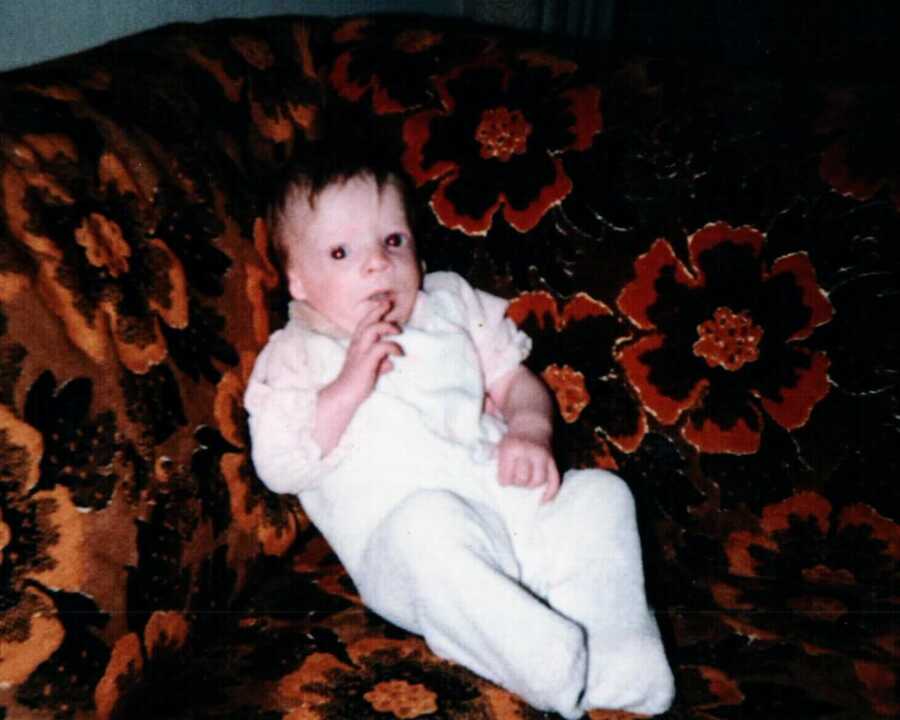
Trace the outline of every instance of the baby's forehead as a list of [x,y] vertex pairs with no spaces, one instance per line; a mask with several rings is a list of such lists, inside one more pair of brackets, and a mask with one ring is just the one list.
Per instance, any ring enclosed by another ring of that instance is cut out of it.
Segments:
[[284,218],[293,236],[300,240],[310,238],[314,240],[324,234],[333,234],[343,229],[350,230],[374,224],[395,225],[399,223],[406,223],[407,215],[402,191],[395,182],[388,180],[380,184],[370,176],[355,176],[343,181],[333,182],[314,195],[308,186],[298,185],[292,188],[286,197]]

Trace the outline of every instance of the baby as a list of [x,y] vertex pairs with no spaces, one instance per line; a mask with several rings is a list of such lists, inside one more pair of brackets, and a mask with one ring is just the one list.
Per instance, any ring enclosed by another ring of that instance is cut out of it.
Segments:
[[269,225],[293,297],[288,325],[273,334],[258,358],[246,392],[255,468],[272,491],[295,493],[348,570],[366,605],[393,623],[423,637],[433,651],[518,694],[536,708],[578,719],[589,708],[614,708],[649,714],[662,713],[673,700],[673,682],[655,621],[646,604],[641,556],[632,497],[623,481],[602,470],[569,471],[561,482],[551,451],[552,401],[541,381],[522,365],[531,342],[505,315],[506,301],[471,287],[456,273],[421,274],[402,177],[383,168],[352,161],[331,162],[289,178],[272,202]]

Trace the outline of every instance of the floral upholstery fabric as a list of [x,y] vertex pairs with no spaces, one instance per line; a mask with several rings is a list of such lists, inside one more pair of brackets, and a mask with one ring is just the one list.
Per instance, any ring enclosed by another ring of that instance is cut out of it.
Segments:
[[[283,289],[270,259],[259,190],[288,156],[314,153],[324,104],[378,128],[414,181],[423,209],[419,242],[430,270],[451,269],[511,301],[509,315],[536,341],[529,362],[559,401],[556,434],[560,466],[614,468],[630,485],[638,502],[650,599],[656,608],[679,689],[670,718],[874,718],[898,715],[898,529],[900,310],[900,161],[894,149],[900,118],[896,87],[645,59],[602,60],[541,41],[468,24],[403,17],[341,20],[288,18],[171,26],[0,78],[0,718],[491,718],[542,718],[509,694],[430,654],[421,642],[371,615],[295,500],[266,493],[253,472],[241,396],[254,356],[283,316]],[[622,715],[595,710],[593,720]]]

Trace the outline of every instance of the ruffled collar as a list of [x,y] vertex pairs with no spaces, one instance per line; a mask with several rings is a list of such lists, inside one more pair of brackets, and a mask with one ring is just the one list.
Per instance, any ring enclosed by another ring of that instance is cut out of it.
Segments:
[[306,329],[337,339],[348,339],[351,335],[329,320],[305,301],[301,300],[292,300],[289,305],[289,321],[298,323]]

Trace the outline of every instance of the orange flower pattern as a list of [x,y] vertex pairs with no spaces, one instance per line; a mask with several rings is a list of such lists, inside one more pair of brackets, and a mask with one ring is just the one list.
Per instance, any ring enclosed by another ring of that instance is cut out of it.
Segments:
[[585,388],[584,374],[565,365],[561,367],[554,365],[550,365],[540,374],[549,387],[555,393],[562,417],[568,423],[575,422],[583,409],[590,403],[590,397]]
[[[168,612],[213,612],[230,604],[265,557],[284,554],[304,520],[295,502],[266,494],[248,467],[245,442],[230,446],[214,428],[220,426],[236,442],[242,434],[238,376],[270,332],[270,299],[278,279],[268,259],[257,206],[240,189],[269,169],[275,146],[306,141],[301,127],[279,142],[252,118],[255,103],[268,121],[269,76],[285,65],[309,69],[279,87],[279,103],[316,97],[309,43],[302,24],[279,25],[279,41],[255,29],[235,33],[219,28],[167,30],[76,58],[59,75],[30,71],[18,77],[0,76],[0,317],[0,681],[6,688],[0,714],[19,718],[33,715],[134,717],[150,687],[190,661],[190,644],[177,640],[178,663],[155,661],[161,642],[154,628],[162,621],[179,638]],[[259,169],[250,169],[245,160],[258,151]]]
[[[425,110],[406,119],[403,130],[404,150],[403,163],[418,186],[437,181],[430,204],[440,224],[475,236],[488,233],[498,212],[519,232],[531,231],[552,206],[559,204],[573,189],[561,156],[568,151],[586,151],[602,128],[599,88],[576,84],[577,74],[548,75],[542,87],[523,87],[525,73],[499,55],[487,55],[479,60],[459,66],[433,79],[442,109]],[[482,189],[477,197],[462,190],[472,182]],[[473,147],[472,138],[478,153],[458,150]]]
[[380,683],[363,696],[377,712],[388,713],[402,720],[407,720],[434,713],[438,708],[436,701],[437,695],[420,684],[412,685],[402,680],[393,680]]
[[[832,318],[833,307],[816,283],[815,271],[804,253],[779,258],[769,270],[759,265],[765,237],[753,228],[733,228],[725,223],[711,223],[689,238],[690,271],[678,260],[669,244],[661,239],[636,261],[636,277],[619,295],[618,306],[640,330],[649,331],[619,349],[618,358],[645,407],[663,424],[672,425],[686,415],[690,418],[682,426],[682,436],[702,452],[754,453],[759,449],[763,410],[782,427],[792,431],[805,425],[815,407],[829,392],[827,355],[809,351],[799,344]],[[658,308],[671,303],[671,296],[697,297],[673,307],[671,312],[663,315]],[[729,393],[728,417],[718,415],[719,393]],[[742,407],[734,402],[735,385],[747,395]],[[787,298],[796,299],[796,306],[787,305]]]
[[482,114],[481,120],[475,131],[475,137],[481,146],[480,154],[483,159],[497,158],[503,162],[507,162],[515,155],[525,154],[527,147],[528,137],[532,131],[532,127],[520,110],[509,111],[505,106],[486,110]]

